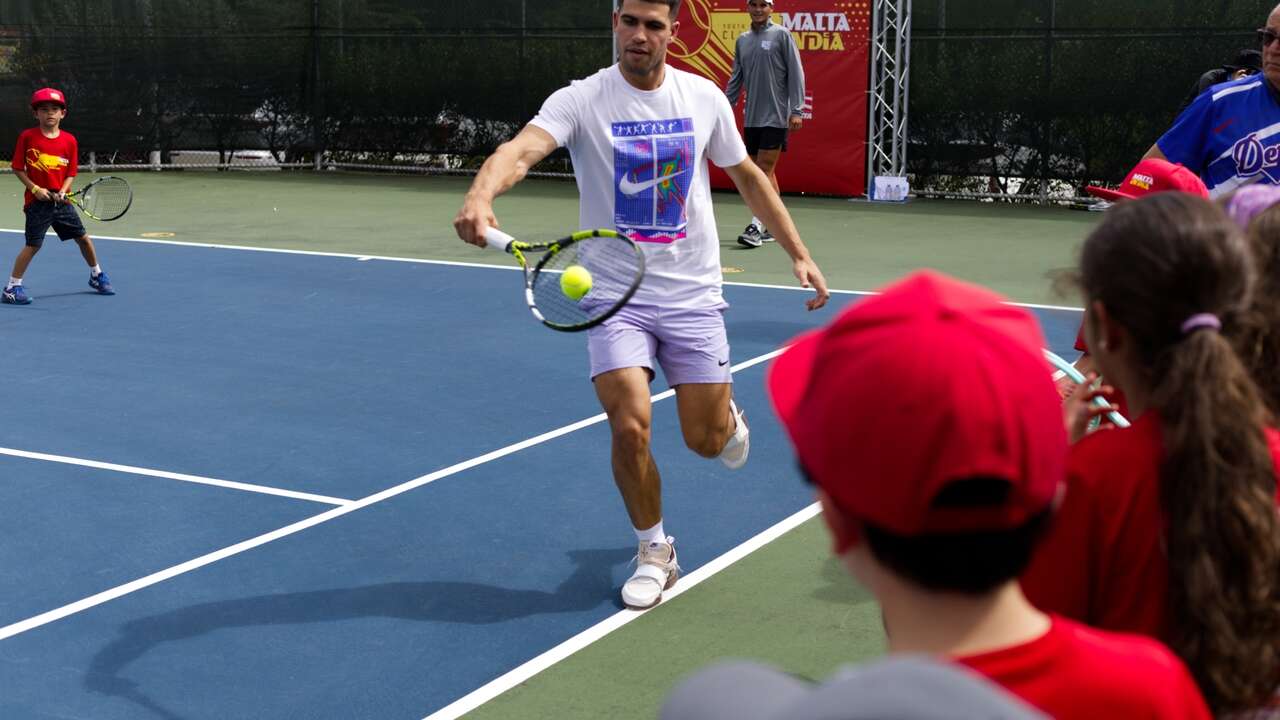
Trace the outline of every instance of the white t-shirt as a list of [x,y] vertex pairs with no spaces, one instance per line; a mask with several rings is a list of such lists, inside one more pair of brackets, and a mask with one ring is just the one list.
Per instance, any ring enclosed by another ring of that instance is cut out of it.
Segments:
[[734,115],[721,89],[707,79],[667,66],[663,85],[654,91],[642,91],[629,84],[616,64],[550,95],[531,124],[551,134],[560,146],[569,148],[580,193],[580,228],[615,228],[637,242],[646,254],[646,277],[632,302],[681,308],[704,308],[722,305],[720,249],[711,200],[707,159],[724,168],[742,163],[749,157],[735,126]]

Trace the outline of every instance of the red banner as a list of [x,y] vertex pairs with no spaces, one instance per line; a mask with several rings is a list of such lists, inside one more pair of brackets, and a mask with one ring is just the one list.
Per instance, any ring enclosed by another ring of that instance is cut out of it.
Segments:
[[[798,47],[806,80],[806,106],[803,129],[792,133],[776,172],[782,191],[847,196],[863,195],[866,187],[867,92],[871,11],[870,0],[780,0],[771,21],[791,31]],[[673,66],[705,76],[724,88],[731,73],[736,38],[751,25],[745,0],[686,0],[681,7],[679,32],[669,48],[669,61]],[[712,184],[718,188],[732,188],[728,176],[712,166]],[[741,101],[735,111],[742,126]]]

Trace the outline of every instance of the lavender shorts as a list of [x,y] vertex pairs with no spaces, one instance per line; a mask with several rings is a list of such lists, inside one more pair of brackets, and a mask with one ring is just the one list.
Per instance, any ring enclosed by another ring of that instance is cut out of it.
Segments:
[[603,373],[629,367],[643,367],[653,372],[655,359],[664,372],[669,385],[731,383],[730,352],[723,316],[728,304],[704,309],[675,309],[629,304],[604,323],[588,330],[588,346],[592,379]]

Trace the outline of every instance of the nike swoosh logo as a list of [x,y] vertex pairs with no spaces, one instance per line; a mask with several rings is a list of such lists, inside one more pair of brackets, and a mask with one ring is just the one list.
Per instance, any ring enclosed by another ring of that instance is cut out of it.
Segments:
[[728,362],[728,360],[725,360],[723,361],[718,362],[719,367],[720,366],[725,366]]
[[663,182],[688,172],[688,168],[684,170],[674,173],[642,182],[636,182],[631,180],[629,174],[624,174],[619,181],[618,188],[624,195],[633,196],[638,194]]

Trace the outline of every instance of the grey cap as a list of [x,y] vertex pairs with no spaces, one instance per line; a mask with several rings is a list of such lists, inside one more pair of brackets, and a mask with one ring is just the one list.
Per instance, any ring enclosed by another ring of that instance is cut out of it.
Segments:
[[717,665],[699,672],[683,681],[668,697],[661,711],[661,720],[949,720],[961,719],[1022,720],[1047,717],[981,676],[963,667],[920,656],[903,656],[846,668],[817,685],[758,663],[736,662]]

